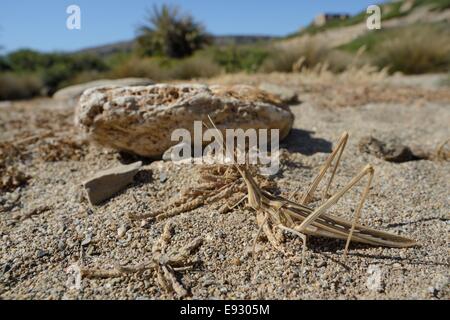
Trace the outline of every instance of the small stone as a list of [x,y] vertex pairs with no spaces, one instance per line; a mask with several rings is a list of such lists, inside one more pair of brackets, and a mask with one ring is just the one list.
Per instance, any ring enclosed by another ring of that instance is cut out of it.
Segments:
[[64,250],[66,246],[66,242],[65,241],[61,239],[58,243],[57,248],[58,246],[58,250],[62,251]]
[[167,173],[163,171],[162,171],[159,176],[159,179],[161,183],[162,183],[166,182],[168,178],[167,177]]
[[101,171],[96,174],[91,178],[83,182],[89,201],[92,205],[96,205],[108,199],[118,192],[124,189],[128,185],[132,183],[135,176],[142,165],[141,161],[128,165],[123,165]]
[[236,266],[240,266],[241,264],[241,260],[238,258],[234,258],[231,260],[231,264],[232,264]]
[[141,229],[142,228],[150,228],[152,224],[152,220],[153,221],[155,220],[151,218],[147,219],[145,219],[140,222]]
[[325,267],[327,265],[326,261],[322,260],[320,260],[319,262],[318,260],[317,266],[318,268]]
[[85,246],[89,244],[92,240],[92,236],[89,232],[88,235],[87,233],[84,239],[81,243],[82,246]]
[[5,274],[12,269],[12,265],[9,263],[5,263],[2,269],[1,275],[2,273],[2,275]]
[[39,249],[37,253],[37,258],[42,258],[48,255],[48,252],[44,250],[40,249]]
[[207,279],[203,281],[202,284],[205,288],[206,287],[210,286],[214,284],[214,280],[210,279]]
[[126,225],[121,225],[117,230],[117,234],[119,238],[123,238],[125,235],[128,229]]

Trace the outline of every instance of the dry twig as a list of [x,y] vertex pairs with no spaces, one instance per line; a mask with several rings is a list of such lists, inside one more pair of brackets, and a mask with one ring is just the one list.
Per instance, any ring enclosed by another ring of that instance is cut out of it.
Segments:
[[196,238],[190,243],[186,245],[179,250],[169,250],[169,245],[171,240],[174,227],[171,223],[167,223],[163,228],[163,232],[159,240],[154,243],[152,250],[152,257],[140,264],[132,266],[123,266],[117,265],[112,269],[96,269],[80,267],[81,277],[90,279],[101,278],[107,278],[118,277],[129,274],[140,274],[148,270],[156,274],[156,278],[159,285],[165,290],[169,292],[175,292],[177,296],[181,298],[186,296],[189,293],[177,279],[175,272],[187,270],[192,268],[192,264],[186,263],[192,253],[193,253],[199,248],[203,241],[201,238]]

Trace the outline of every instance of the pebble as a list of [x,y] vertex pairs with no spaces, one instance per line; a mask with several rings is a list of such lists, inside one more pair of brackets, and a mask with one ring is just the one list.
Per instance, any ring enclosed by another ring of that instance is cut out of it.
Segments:
[[222,293],[227,293],[228,291],[228,289],[224,287],[221,287],[219,291]]
[[58,250],[62,251],[64,250],[66,246],[66,242],[62,239],[58,242]]
[[207,279],[203,281],[202,284],[205,288],[206,287],[210,286],[214,284],[214,280],[210,279]]
[[167,173],[163,171],[162,171],[159,176],[159,179],[161,183],[163,183],[167,181],[168,177],[167,178]]
[[49,253],[47,251],[40,249],[39,249],[37,253],[37,257],[40,258],[42,258],[48,255]]
[[143,220],[142,220],[140,224],[141,228],[149,228],[151,225],[151,219],[145,219]]
[[117,235],[119,238],[123,238],[125,235],[128,229],[126,225],[121,225],[117,230]]
[[319,268],[324,267],[327,265],[326,261],[322,260],[318,261],[316,266]]
[[231,260],[231,264],[232,264],[236,266],[240,266],[241,264],[241,260],[238,258],[234,258]]
[[82,246],[85,246],[89,244],[92,240],[92,236],[89,232],[88,234],[86,234],[84,239],[81,243]]
[[7,273],[7,272],[11,270],[12,266],[10,263],[6,263],[6,265],[5,263],[2,269],[2,275]]

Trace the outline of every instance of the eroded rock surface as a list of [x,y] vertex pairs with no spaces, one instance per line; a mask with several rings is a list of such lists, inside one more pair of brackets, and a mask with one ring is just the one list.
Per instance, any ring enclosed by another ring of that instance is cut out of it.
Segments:
[[148,157],[159,158],[170,147],[178,143],[171,140],[171,135],[174,130],[183,128],[189,130],[193,138],[194,121],[201,121],[208,122],[208,114],[212,119],[219,129],[253,128],[258,129],[279,129],[280,140],[286,137],[292,126],[294,117],[290,110],[275,96],[250,86],[239,85],[233,86],[213,86],[185,84],[172,85],[168,84],[156,84],[158,85],[131,87],[106,87],[91,89],[84,92],[80,99],[76,112],[76,123],[88,136],[91,140],[108,147]]
[[138,86],[149,85],[155,83],[151,80],[146,78],[124,78],[122,79],[116,79],[112,80],[108,79],[103,79],[66,87],[59,90],[53,95],[53,98],[59,100],[65,100],[78,99],[82,94],[86,90],[92,88],[106,86]]

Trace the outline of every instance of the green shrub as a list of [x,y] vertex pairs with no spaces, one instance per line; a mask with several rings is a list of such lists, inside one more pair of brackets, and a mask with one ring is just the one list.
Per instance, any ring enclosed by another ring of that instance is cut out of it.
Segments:
[[338,48],[351,53],[354,53],[364,47],[364,50],[369,53],[373,52],[374,48],[381,43],[388,40],[392,37],[395,32],[393,34],[393,29],[381,29],[379,30],[373,30],[362,35],[345,44],[338,47]]
[[78,73],[89,71],[103,72],[107,70],[108,66],[97,56],[85,54],[77,54],[73,55],[56,53],[44,54],[31,50],[19,50],[9,54],[4,58],[5,64],[11,71],[25,76],[27,74],[38,74],[41,78],[44,86],[49,94],[53,93],[64,84],[68,83]]
[[6,100],[23,99],[30,98],[39,94],[42,87],[42,83],[39,77],[35,75],[30,74],[26,75],[20,75],[9,72],[0,74],[0,100]]
[[12,70],[19,72],[33,72],[48,66],[47,61],[44,55],[38,52],[32,50],[24,49],[10,53],[6,58]]
[[96,71],[100,72],[108,70],[108,66],[100,57],[90,54],[77,54],[75,55],[71,55],[68,63],[72,71],[73,72]]
[[432,10],[441,11],[450,8],[450,0],[415,0],[415,6],[419,6],[426,5],[431,6]]
[[263,48],[253,47],[247,47],[237,46],[233,45],[228,47],[222,48],[215,48],[213,52],[214,60],[216,62],[221,66],[224,67],[225,71],[230,73],[243,71],[250,72],[256,72],[260,67],[269,54],[268,50]]
[[192,16],[187,14],[181,14],[178,8],[174,6],[162,5],[161,8],[154,6],[153,11],[149,13],[146,19],[148,23],[139,28],[138,44],[141,54],[149,56],[157,55],[175,58],[180,58],[188,56],[205,45],[211,43],[211,38],[206,32],[203,26],[194,20]]
[[126,62],[133,57],[133,54],[128,52],[119,52],[106,56],[103,60],[107,69],[113,69],[118,66]]
[[62,63],[58,63],[53,65],[44,71],[42,73],[42,78],[44,83],[47,88],[49,94],[53,94],[62,84],[70,79],[74,75],[71,69],[67,64]]
[[10,71],[11,69],[11,67],[5,57],[1,56],[0,57],[0,71],[4,72],[5,71]]

